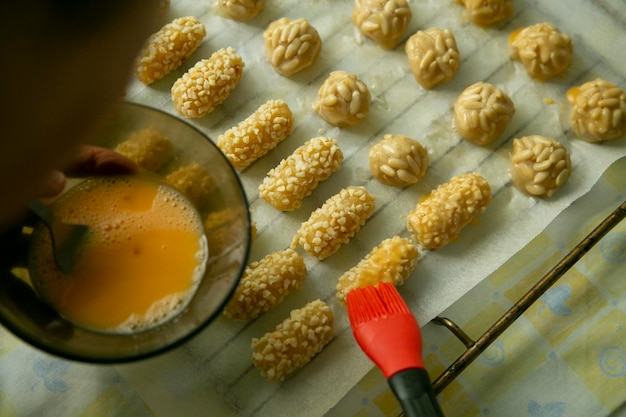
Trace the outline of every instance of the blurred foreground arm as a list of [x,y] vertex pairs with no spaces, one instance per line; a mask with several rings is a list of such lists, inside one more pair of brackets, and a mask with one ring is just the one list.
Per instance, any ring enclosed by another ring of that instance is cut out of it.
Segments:
[[50,177],[55,170],[65,170],[80,151],[78,144],[89,143],[89,136],[119,99],[130,76],[134,60],[147,37],[157,28],[157,13],[161,2],[157,0],[114,0],[104,1],[82,0],[8,0],[0,2],[0,16],[4,17],[0,29],[0,98],[2,105],[0,116],[0,230],[6,228],[19,214],[30,199],[50,193]]

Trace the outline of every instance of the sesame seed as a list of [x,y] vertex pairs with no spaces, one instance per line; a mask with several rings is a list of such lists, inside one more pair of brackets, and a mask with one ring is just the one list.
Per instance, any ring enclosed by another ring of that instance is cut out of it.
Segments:
[[[570,119],[573,133],[579,138],[591,143],[599,143],[619,139],[626,136],[626,92],[610,82],[599,78],[568,90],[567,96],[572,108]],[[572,94],[575,90],[577,94]]]

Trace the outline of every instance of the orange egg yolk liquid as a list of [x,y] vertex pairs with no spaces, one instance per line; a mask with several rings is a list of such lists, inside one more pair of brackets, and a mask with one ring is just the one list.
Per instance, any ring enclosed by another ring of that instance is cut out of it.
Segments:
[[58,270],[53,261],[48,231],[35,232],[31,252],[31,266],[34,285],[42,297],[61,314],[74,323],[92,329],[110,331],[135,331],[150,327],[170,318],[183,308],[195,290],[204,272],[204,266],[208,253],[201,219],[189,202],[179,193],[173,189],[155,182],[127,177],[87,180],[71,190],[51,206],[57,218],[70,223],[88,224],[91,230],[81,247],[74,269],[67,276]]

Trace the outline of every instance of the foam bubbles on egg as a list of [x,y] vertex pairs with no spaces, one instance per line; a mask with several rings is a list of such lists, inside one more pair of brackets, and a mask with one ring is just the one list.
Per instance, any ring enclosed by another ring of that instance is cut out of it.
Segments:
[[66,222],[86,224],[92,228],[81,249],[74,271],[66,277],[53,262],[49,234],[38,228],[33,235],[30,259],[33,282],[40,295],[69,320],[81,326],[108,332],[134,332],[155,326],[174,317],[185,308],[203,277],[208,256],[208,246],[201,218],[189,201],[180,193],[169,186],[134,177],[107,177],[89,179],[72,188],[52,206],[55,215]]

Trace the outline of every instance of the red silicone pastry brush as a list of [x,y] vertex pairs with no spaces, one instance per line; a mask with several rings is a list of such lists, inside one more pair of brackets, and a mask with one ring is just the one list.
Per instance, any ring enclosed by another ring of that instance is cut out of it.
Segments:
[[374,286],[368,286],[352,290],[347,294],[346,301],[349,318],[355,339],[362,349],[384,374],[393,392],[398,399],[407,417],[444,417],[436,400],[429,377],[424,367],[421,354],[422,346],[421,333],[417,321],[392,283],[381,282]]

